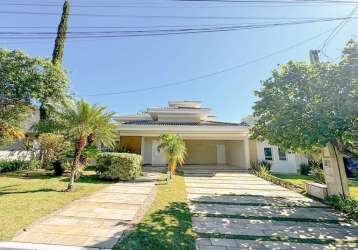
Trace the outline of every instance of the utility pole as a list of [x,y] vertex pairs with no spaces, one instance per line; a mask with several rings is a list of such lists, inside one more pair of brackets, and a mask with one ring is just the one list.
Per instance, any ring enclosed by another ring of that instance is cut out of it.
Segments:
[[319,63],[319,54],[320,50],[310,50],[309,52],[310,60],[311,64]]

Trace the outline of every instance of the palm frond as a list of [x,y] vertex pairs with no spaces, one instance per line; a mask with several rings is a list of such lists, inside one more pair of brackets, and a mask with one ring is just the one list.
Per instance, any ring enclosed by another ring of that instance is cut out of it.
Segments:
[[90,134],[94,134],[94,138],[97,142],[109,147],[114,145],[117,135],[116,129],[116,125],[112,122],[113,120],[114,113],[110,112],[106,112],[106,108],[101,106],[96,105],[92,105],[82,100],[74,104],[70,103],[64,104],[61,111],[60,111],[62,123],[65,131],[68,136],[74,138],[86,137],[90,135]]
[[165,156],[168,162],[175,162],[175,164],[179,164],[182,165],[185,161],[186,155],[187,155],[185,143],[180,137],[179,135],[175,134],[162,134],[160,137],[160,144],[157,149],[161,150],[162,149]]

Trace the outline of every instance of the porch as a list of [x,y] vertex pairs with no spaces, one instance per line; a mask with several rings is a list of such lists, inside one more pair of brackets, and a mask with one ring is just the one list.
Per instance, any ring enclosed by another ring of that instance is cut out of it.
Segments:
[[[181,137],[183,138],[187,148],[187,155],[185,163],[190,168],[194,168],[200,166],[213,170],[218,169],[232,168],[234,167],[242,169],[248,169],[250,164],[250,146],[247,138],[234,139],[226,138],[221,139],[219,138],[208,139],[189,137]],[[134,153],[140,153],[143,157],[143,163],[146,165],[165,165],[166,161],[163,156],[162,152],[158,151],[159,141],[158,137],[123,136],[121,139],[121,144],[123,143],[126,148],[135,148]]]

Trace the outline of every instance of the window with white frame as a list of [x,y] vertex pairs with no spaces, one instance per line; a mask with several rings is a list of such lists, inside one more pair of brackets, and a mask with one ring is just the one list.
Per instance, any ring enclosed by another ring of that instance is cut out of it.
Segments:
[[265,146],[264,151],[265,160],[273,160],[272,149],[268,147],[266,147]]
[[280,148],[278,148],[278,150],[279,160],[283,160],[283,161],[287,160],[286,152]]

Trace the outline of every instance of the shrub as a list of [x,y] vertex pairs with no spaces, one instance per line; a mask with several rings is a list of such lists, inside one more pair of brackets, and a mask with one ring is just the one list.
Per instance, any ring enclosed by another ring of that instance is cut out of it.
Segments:
[[250,162],[250,167],[249,171],[253,173],[259,171],[260,167],[260,166],[259,162],[255,161],[251,161],[253,162]]
[[0,161],[0,172],[10,172],[26,170],[31,170],[36,169],[40,167],[40,162],[36,160],[13,160],[9,161]]
[[80,161],[82,165],[86,165],[90,163],[92,161],[96,159],[97,157],[101,152],[102,151],[98,150],[96,145],[87,145],[82,151],[81,155],[81,159]]
[[334,195],[336,196],[332,196],[327,199],[327,202],[336,209],[345,213],[352,219],[357,221],[358,219],[358,200],[353,199],[349,198],[344,199],[344,198]]
[[256,162],[251,162],[249,171],[253,174],[260,176],[260,177],[266,175],[271,175],[271,163],[266,161],[259,161],[261,162],[254,161]]
[[271,171],[272,164],[270,162],[266,161],[260,161],[259,163],[261,169],[261,167],[265,167],[268,171]]
[[315,168],[312,168],[309,175],[312,176],[314,181],[318,183],[325,184],[325,177],[324,172],[321,168],[317,167],[313,167]]
[[47,169],[51,167],[53,162],[59,160],[60,155],[61,153],[65,148],[67,144],[66,143],[64,136],[60,134],[44,133],[40,135],[38,139],[40,147],[40,156],[42,163],[43,167],[47,168]]
[[110,179],[127,180],[133,180],[141,175],[142,167],[142,156],[134,154],[124,153],[102,153],[98,155],[97,160],[96,170],[97,174],[100,178]]
[[302,175],[306,175],[306,176],[310,173],[311,169],[311,165],[307,164],[301,164],[300,167],[300,174]]

